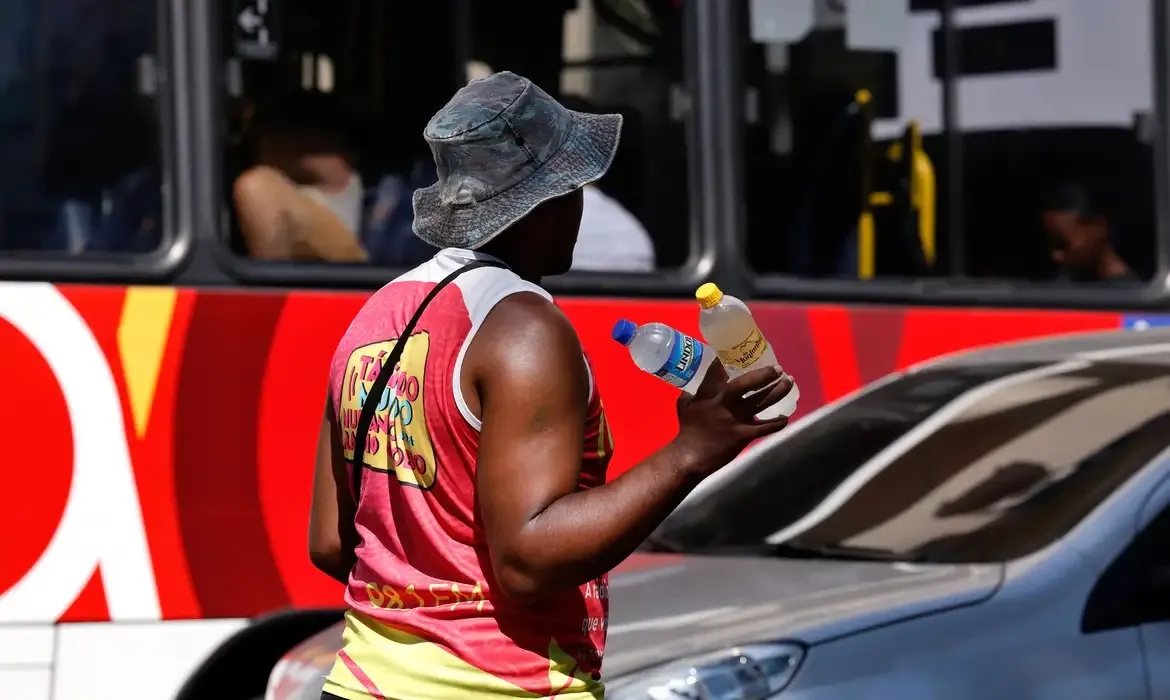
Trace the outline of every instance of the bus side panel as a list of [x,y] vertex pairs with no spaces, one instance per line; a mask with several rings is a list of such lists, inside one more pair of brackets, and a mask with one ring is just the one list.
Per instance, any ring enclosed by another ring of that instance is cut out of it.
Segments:
[[[0,380],[10,400],[0,403],[0,462],[8,466],[0,522],[6,555],[0,559],[0,624],[248,618],[278,608],[330,607],[340,602],[341,587],[313,569],[305,553],[311,468],[328,364],[337,340],[366,297],[363,293],[238,291],[70,286],[41,283],[2,283],[0,291]],[[1029,337],[1122,327],[1121,314],[936,309],[757,303],[752,307],[784,366],[801,384],[800,416],[886,373],[941,354]],[[608,336],[615,318],[664,322],[697,333],[696,309],[691,301],[574,298],[562,301],[594,363],[616,443],[614,477],[672,437],[676,391],[638,370]],[[0,644],[0,667],[13,664],[6,646]]]

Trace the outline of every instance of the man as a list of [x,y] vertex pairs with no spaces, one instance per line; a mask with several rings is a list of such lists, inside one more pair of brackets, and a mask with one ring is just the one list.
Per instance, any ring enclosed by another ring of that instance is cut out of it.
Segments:
[[1109,223],[1086,188],[1077,184],[1064,184],[1053,191],[1046,203],[1042,221],[1050,242],[1053,260],[1060,269],[1060,277],[1069,281],[1114,284],[1133,284],[1141,281],[1111,245]]
[[[526,79],[505,71],[468,84],[432,118],[424,133],[438,166],[439,183],[414,193],[414,232],[441,251],[432,259],[383,287],[360,310],[334,354],[317,458],[310,530],[310,556],[317,567],[346,585],[347,623],[341,650],[325,685],[324,698],[422,700],[554,697],[565,700],[602,697],[601,668],[608,609],[607,571],[627,557],[696,484],[736,456],[749,442],[783,428],[785,420],[758,422],[752,417],[784,396],[792,386],[769,367],[728,381],[716,362],[696,395],[678,400],[679,435],[661,450],[608,484],[605,471],[614,447],[594,378],[572,326],[538,282],[569,270],[582,212],[581,188],[604,175],[618,147],[621,116],[572,113]],[[438,282],[473,261],[490,265],[467,271],[435,295],[406,339],[397,337]],[[357,433],[368,394],[378,407],[365,440]],[[396,366],[381,367],[397,341],[406,345]],[[392,370],[384,395],[372,387],[379,373]],[[357,460],[360,471],[356,502],[348,462]]]
[[306,260],[336,262],[366,262],[368,256],[359,239],[364,199],[363,184],[346,151],[343,133],[335,108],[326,98],[313,96],[281,102],[265,102],[246,118],[248,139],[252,148],[255,164],[235,179],[233,193],[243,238],[250,255],[258,260]]

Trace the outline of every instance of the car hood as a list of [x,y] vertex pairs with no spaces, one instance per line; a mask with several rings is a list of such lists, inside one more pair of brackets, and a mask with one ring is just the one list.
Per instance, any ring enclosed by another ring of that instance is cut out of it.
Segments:
[[879,562],[702,556],[638,555],[626,563],[625,572],[610,579],[611,613],[605,660],[605,675],[613,677],[687,656],[758,641],[796,640],[810,645],[902,619],[979,602],[991,596],[1002,581],[1002,565],[924,565]]
[[[811,645],[902,619],[981,602],[992,595],[1002,580],[1001,565],[931,565],[823,560],[636,554],[616,570],[610,579],[611,611],[605,660],[605,676],[612,678],[688,656],[759,641],[796,640]],[[324,631],[287,653],[272,674],[268,700],[318,699],[323,675],[330,668],[342,637],[340,624]]]

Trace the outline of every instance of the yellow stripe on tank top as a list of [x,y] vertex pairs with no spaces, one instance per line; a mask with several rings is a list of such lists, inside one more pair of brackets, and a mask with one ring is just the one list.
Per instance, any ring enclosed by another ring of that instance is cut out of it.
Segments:
[[[550,696],[535,694],[463,661],[438,645],[380,623],[365,615],[351,610],[347,613],[342,649],[387,700],[535,700],[552,697],[558,700],[604,700],[604,685],[586,675],[571,675],[576,663],[554,643],[550,644],[549,683],[555,694]],[[324,690],[347,700],[369,700],[378,696],[370,692],[339,657],[325,681]]]

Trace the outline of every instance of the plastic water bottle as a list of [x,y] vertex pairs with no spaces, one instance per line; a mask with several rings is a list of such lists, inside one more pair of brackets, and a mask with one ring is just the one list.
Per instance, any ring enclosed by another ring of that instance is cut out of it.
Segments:
[[701,342],[662,323],[651,323],[639,326],[628,320],[622,319],[615,324],[612,333],[613,339],[628,348],[635,364],[641,369],[688,393],[695,394],[714,356],[708,347]]
[[[715,351],[725,368],[730,379],[754,369],[770,366],[780,367],[771,346],[762,334],[746,304],[738,298],[724,294],[715,284],[707,283],[698,288],[695,295],[701,306],[699,325],[704,339]],[[799,390],[794,381],[791,391],[776,404],[756,415],[758,419],[765,420],[781,416],[791,416],[796,409],[799,396]]]

